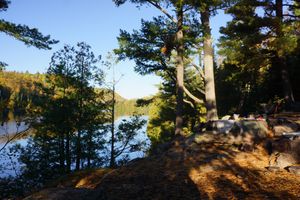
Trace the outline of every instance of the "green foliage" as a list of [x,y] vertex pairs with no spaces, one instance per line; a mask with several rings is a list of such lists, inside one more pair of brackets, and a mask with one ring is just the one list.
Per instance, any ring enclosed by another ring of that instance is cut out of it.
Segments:
[[[2,71],[0,78],[0,96],[1,122],[7,122],[9,114],[22,123],[25,119],[34,130],[25,147],[15,146],[11,149],[16,155],[20,155],[19,160],[22,167],[21,172],[17,178],[8,181],[18,181],[18,187],[13,187],[17,196],[22,196],[27,191],[31,191],[42,186],[47,182],[73,170],[76,163],[76,169],[93,168],[108,165],[108,160],[106,159],[107,147],[110,142],[106,137],[109,132],[107,123],[110,118],[107,90],[100,89],[103,82],[103,71],[98,68],[100,57],[95,57],[89,45],[79,42],[75,48],[67,45],[62,49],[54,53],[52,57],[50,66],[45,75],[35,74],[10,72]],[[137,138],[139,131],[147,121],[135,115],[129,120],[122,121],[116,132],[115,153],[119,166],[130,160],[129,153],[145,150],[146,146],[145,138]],[[124,107],[130,105],[135,106],[135,100],[129,102],[116,94],[118,101],[122,102]],[[14,197],[6,187],[1,190],[5,192],[4,197]],[[7,179],[0,179],[4,184]]]
[[[120,59],[126,59],[134,60],[136,64],[135,69],[136,72],[143,75],[153,73],[158,73],[164,71],[170,74],[174,74],[174,68],[168,64],[172,55],[172,51],[174,51],[176,46],[175,39],[176,29],[177,31],[176,25],[165,18],[160,16],[160,17],[153,18],[153,21],[149,21],[141,20],[141,29],[138,31],[134,30],[132,34],[128,33],[127,31],[121,30],[120,36],[118,38],[119,44],[119,48],[113,51],[118,55]],[[185,37],[184,39],[186,55],[193,53],[193,46],[199,42],[200,27],[197,21],[191,20],[188,18],[184,21],[184,25],[186,28],[184,33]]]
[[[178,63],[178,48],[182,43],[183,47],[182,53],[184,57],[186,88],[192,91],[192,93],[203,98],[203,95],[199,94],[203,88],[204,84],[200,74],[201,68],[195,69],[194,60],[193,56],[199,53],[199,47],[198,43],[200,42],[201,27],[194,12],[186,12],[183,19],[183,40],[176,39],[176,34],[178,30],[178,24],[168,16],[166,17],[157,17],[150,21],[141,20],[141,28],[139,31],[135,30],[131,34],[123,30],[118,38],[119,44],[119,48],[114,51],[122,59],[127,59],[134,60],[136,64],[135,71],[143,75],[153,73],[161,77],[164,81],[161,89],[161,93],[154,97],[150,109],[150,116],[147,133],[152,143],[153,147],[160,143],[167,141],[174,137],[174,125],[176,113],[175,111],[176,99],[176,67]],[[185,134],[190,134],[200,121],[199,112],[201,105],[186,97],[185,101],[189,103],[184,106],[184,130]],[[171,6],[176,7],[179,1],[166,1]],[[151,1],[153,5],[160,6],[164,1]],[[144,3],[147,1],[130,1],[134,3]],[[117,3],[125,3],[120,1]]]
[[[0,19],[0,32],[2,32],[22,42],[26,45],[29,46],[33,46],[39,49],[51,49],[51,45],[53,45],[59,42],[59,41],[51,39],[49,35],[45,36],[41,33],[35,28],[31,28],[25,25],[23,25],[17,24]],[[11,1],[5,0],[0,0],[0,12],[2,11],[6,11],[9,6],[10,2]],[[1,61],[0,62],[0,71],[4,69],[7,64]]]
[[76,163],[76,168],[89,168],[102,166],[104,162],[103,158],[100,153],[104,148],[104,124],[107,123],[106,112],[106,106],[104,100],[104,93],[93,88],[97,85],[99,87],[103,80],[103,73],[98,67],[99,59],[95,57],[90,47],[84,43],[78,43],[76,47],[65,46],[65,48],[55,53],[52,57],[51,65],[48,70],[46,75],[32,75],[28,73],[1,72],[4,76],[0,77],[1,83],[11,90],[1,87],[1,105],[5,106],[13,110],[14,118],[18,117],[21,122],[26,119],[35,131],[31,136],[26,147],[15,146],[16,152],[21,155],[19,159],[22,166],[21,174],[19,178],[23,181],[23,192],[27,190],[31,191],[35,188],[39,188],[47,182],[63,174],[72,170],[72,163]]
[[[299,45],[299,35],[295,30],[299,29],[299,22],[294,14],[293,1],[287,1],[285,5],[275,10],[275,1],[260,1],[240,0],[226,11],[233,16],[233,20],[220,30],[223,35],[220,40],[220,49],[219,53],[225,57],[224,65],[218,69],[218,79],[217,88],[218,99],[225,103],[219,106],[223,114],[235,112],[246,113],[261,109],[259,104],[268,102],[278,96],[282,98],[287,95],[293,95],[299,99],[298,88],[299,81],[296,81],[294,77],[300,75],[296,67],[298,60],[297,60]],[[278,9],[287,9],[286,13],[281,16]],[[286,70],[287,76],[283,76],[282,71]],[[286,85],[290,81],[291,89]],[[227,93],[235,94],[231,96],[226,96]]]
[[169,96],[166,102],[163,98],[155,98],[154,102],[151,105],[149,115],[149,120],[147,128],[147,134],[151,141],[151,143],[152,149],[156,149],[157,145],[169,141],[173,138],[174,134],[174,130],[175,124],[174,125],[175,117],[175,101],[174,96],[172,100]]
[[[173,139],[174,138],[175,122],[176,97],[175,84],[174,80],[162,75],[164,81],[160,87],[160,90],[158,94],[154,96],[150,102],[149,115],[149,119],[147,129],[147,134],[151,142],[151,151],[152,153],[156,152],[160,145]],[[189,135],[196,132],[201,123],[205,121],[205,110],[204,105],[191,101],[184,104],[183,116],[184,122],[183,127],[183,131],[185,135]],[[185,86],[189,89],[195,94],[200,95],[197,89],[203,87],[203,83],[199,75],[196,74],[193,69],[187,67],[185,80],[188,84]],[[188,97],[184,97],[187,101]]]
[[[129,154],[134,152],[141,151],[146,151],[147,145],[145,138],[137,138],[138,134],[141,134],[141,130],[145,125],[147,121],[140,116],[138,115],[134,115],[127,119],[123,119],[120,124],[119,124],[115,133],[115,139],[114,144],[115,142],[114,155],[114,160],[118,160],[117,165],[122,165],[126,163],[130,160]],[[111,140],[107,142],[110,144]]]
[[41,91],[39,85],[44,83],[45,76],[37,73],[37,74],[22,73],[2,71],[0,74],[0,110],[1,116],[0,121],[1,123],[6,122],[10,120],[25,120],[25,115],[28,115],[33,105],[38,103],[40,100],[40,95]]
[[[0,32],[3,32],[10,36],[14,37],[14,38],[23,42],[27,45],[30,46],[34,46],[40,49],[51,49],[51,45],[58,43],[58,41],[56,40],[50,39],[50,36],[44,36],[35,28],[29,28],[28,26],[24,25],[19,25],[0,19]],[[9,6],[10,2],[11,1],[5,0],[1,0],[0,3],[0,12],[2,11],[6,11]]]
[[[76,169],[78,170],[82,164],[85,155],[87,155],[89,168],[92,163],[92,158],[95,158],[95,152],[101,143],[97,146],[94,139],[95,132],[99,132],[100,126],[107,122],[105,115],[106,111],[103,93],[94,89],[95,85],[100,86],[103,81],[103,72],[98,68],[97,64],[101,60],[93,54],[90,46],[82,42],[73,47],[66,45],[64,48],[53,54],[47,76],[50,91],[47,95],[49,101],[47,105],[43,105],[44,112],[42,114],[41,126],[45,126],[48,130],[55,133],[61,139],[60,156],[61,167],[64,168],[65,160],[67,163],[67,170],[70,170],[71,165],[70,156],[70,143],[73,135],[76,135],[75,153],[76,157]],[[82,148],[86,145],[87,149]],[[64,149],[66,145],[66,150]]]
[[6,63],[0,61],[0,72],[4,70],[7,65]]
[[[25,107],[24,112],[21,119],[27,119],[35,130],[28,140],[28,145],[24,147],[16,146],[10,150],[16,155],[20,155],[19,161],[22,167],[21,173],[15,178],[0,179],[0,183],[9,183],[9,185],[1,187],[1,198],[16,197],[20,197],[29,192],[39,188],[49,181],[67,173],[71,170],[70,166],[76,163],[78,139],[78,127],[82,129],[80,137],[80,166],[82,169],[99,167],[108,165],[108,161],[106,157],[108,141],[106,136],[109,132],[107,124],[108,120],[107,112],[108,108],[105,98],[105,91],[98,89],[91,90],[85,85],[84,89],[86,90],[83,94],[88,91],[92,93],[84,98],[84,107],[80,107],[77,92],[81,91],[77,79],[75,74],[71,73],[66,74],[67,70],[63,70],[63,66],[58,65],[57,67],[51,66],[46,75],[11,72],[1,72],[1,97],[0,101],[1,109],[4,113],[3,107],[8,108],[12,108],[12,115],[16,104],[16,99],[20,108]],[[124,120],[117,129],[116,134],[117,141],[116,152],[117,164],[121,165],[126,163],[130,160],[129,153],[142,150],[145,151],[146,145],[145,138],[138,138],[139,129],[145,126],[146,120],[137,116],[135,116],[128,120]],[[79,109],[82,109],[82,117],[85,119],[79,118]],[[121,96],[117,95],[119,101],[126,101]],[[18,185],[11,185],[15,183]]]
[[[0,77],[0,110],[2,114],[0,116],[0,122],[5,122],[9,120],[14,120],[18,117],[14,116],[14,108],[20,110],[26,111],[27,116],[35,112],[39,112],[41,109],[37,107],[37,103],[43,105],[42,101],[44,89],[55,88],[56,94],[61,97],[65,91],[65,96],[69,96],[69,100],[67,99],[64,101],[71,101],[74,96],[73,89],[69,87],[73,80],[68,76],[72,74],[68,71],[69,75],[63,74],[68,72],[62,72],[62,66],[57,66],[57,69],[56,69],[46,76],[45,74],[33,74],[16,72],[2,71]],[[127,100],[116,93],[115,95],[116,101],[116,118],[123,116],[130,116],[136,113],[142,115],[148,115],[149,110],[149,106],[145,105],[139,106],[137,104],[138,100],[132,99]],[[103,94],[104,101],[108,102],[111,97],[110,91],[95,88],[95,92],[99,95]],[[16,105],[19,104],[15,101],[21,97],[22,95],[22,104]],[[73,105],[70,103],[64,103],[65,105],[69,104],[71,108]],[[141,100],[146,100],[150,98],[140,99]],[[62,113],[69,113],[67,111]],[[21,90],[22,94],[19,94]]]
[[10,1],[6,0],[0,0],[0,11],[6,11],[6,8],[7,10],[9,3],[10,5]]
[[125,100],[116,100],[115,110],[116,118],[120,117],[121,116],[131,116],[135,114],[144,115],[148,115],[150,107],[146,105],[145,106],[141,106],[137,105],[138,100],[134,99],[127,100],[123,99]]
[[37,30],[39,29],[33,28],[29,28],[28,26],[24,25],[18,25],[1,19],[0,22],[0,32],[2,32],[16,39],[21,41],[27,45],[28,46],[32,46],[36,47],[40,49],[51,49],[51,45],[58,43],[58,41],[56,40],[50,39],[50,36],[42,36],[44,35]]

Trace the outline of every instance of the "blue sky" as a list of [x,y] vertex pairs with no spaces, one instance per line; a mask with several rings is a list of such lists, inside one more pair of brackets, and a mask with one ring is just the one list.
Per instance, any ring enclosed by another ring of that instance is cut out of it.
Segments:
[[[50,34],[52,38],[61,42],[53,46],[52,50],[39,50],[33,47],[27,47],[22,43],[0,32],[0,60],[9,64],[6,70],[37,72],[43,73],[49,65],[51,55],[65,44],[69,44],[74,45],[78,42],[83,41],[92,46],[94,53],[100,55],[104,58],[108,52],[118,47],[117,38],[120,28],[129,31],[133,29],[139,29],[141,18],[146,19],[150,19],[154,16],[160,15],[159,11],[152,7],[146,6],[139,9],[129,3],[117,8],[111,0],[12,0],[9,9],[5,12],[0,12],[0,18],[16,23],[38,28],[42,33],[46,35]],[[157,93],[156,85],[160,82],[159,78],[153,75],[142,76],[133,72],[134,63],[127,61],[119,63],[116,67],[117,76],[124,75],[116,88],[118,93],[125,98],[137,98]],[[212,19],[212,27],[213,35],[215,39],[219,37],[218,31],[220,26],[224,25],[231,17],[221,14]],[[109,72],[107,72],[109,80]]]

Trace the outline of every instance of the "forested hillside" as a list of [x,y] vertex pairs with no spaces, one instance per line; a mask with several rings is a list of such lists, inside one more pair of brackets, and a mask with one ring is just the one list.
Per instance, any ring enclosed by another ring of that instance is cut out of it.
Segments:
[[[1,48],[0,61],[0,126],[2,133],[0,142],[0,193],[0,199],[18,199],[28,196],[28,199],[107,199],[162,199],[300,199],[300,0],[152,0],[64,1],[58,0],[28,1],[0,0],[0,36],[10,37],[37,49],[49,50],[55,45],[55,51],[42,51],[48,56],[39,58],[38,53],[22,55],[28,50],[11,50],[15,44],[7,40]],[[49,68],[42,74],[35,74],[6,71],[14,67],[14,62],[20,60],[33,68],[27,70],[39,71],[40,61]],[[44,35],[35,28],[13,22],[18,19],[28,24],[41,24],[41,28],[60,38],[53,39],[48,35]],[[17,141],[22,123],[32,134]],[[125,99],[115,92],[116,88],[125,96],[148,96],[141,99]],[[17,127],[14,133],[10,133],[7,127],[12,124]],[[156,86],[151,91],[147,86]]]
[[[2,122],[9,119],[14,119],[14,117],[21,117],[22,112],[24,115],[27,109],[29,109],[31,104],[38,100],[39,96],[42,92],[40,87],[47,84],[46,79],[46,75],[38,73],[36,74],[32,74],[28,72],[22,73],[23,72],[3,71],[2,70],[0,78],[0,110],[3,111],[0,116]],[[130,116],[134,114],[148,115],[149,110],[149,106],[144,106],[138,107],[136,103],[137,99],[132,99],[128,100],[122,97],[116,93],[115,96],[116,105],[115,106],[115,112],[116,118],[123,116]],[[103,98],[109,101],[111,97],[111,91],[104,89],[95,89],[100,91],[104,91],[105,97]]]
[[41,90],[40,86],[46,84],[45,79],[45,75],[41,74],[31,74],[27,72],[25,73],[14,72],[4,71],[0,71],[0,97],[1,123],[9,120],[14,119],[18,120],[18,118],[25,117],[26,109],[29,109],[32,104],[36,102],[41,94]]
[[131,99],[129,100],[126,99],[117,101],[116,104],[116,116],[130,116],[134,114],[147,115],[149,114],[149,107],[148,105],[142,106],[137,106],[137,103],[138,99]]

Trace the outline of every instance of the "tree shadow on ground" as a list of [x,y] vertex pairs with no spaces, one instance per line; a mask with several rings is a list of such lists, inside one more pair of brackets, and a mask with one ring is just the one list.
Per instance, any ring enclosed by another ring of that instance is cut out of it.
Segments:
[[[193,200],[200,199],[300,199],[300,181],[299,176],[284,171],[278,172],[269,172],[265,168],[268,164],[268,160],[269,156],[263,147],[258,145],[255,149],[247,152],[241,151],[233,145],[213,135],[213,137],[206,136],[201,139],[195,137],[191,137],[187,139],[180,138],[174,141],[168,150],[161,155],[153,156],[133,161],[126,166],[110,171],[101,177],[97,178],[96,182],[90,190],[83,190],[84,196],[77,190],[72,189],[65,193],[63,193],[66,198],[58,198],[65,199],[70,195],[75,199],[101,200],[130,199],[150,200],[181,199]],[[75,193],[79,195],[71,195]],[[61,189],[58,188],[61,194]]]
[[[208,142],[198,143],[197,145],[202,146],[196,151],[197,147],[188,147],[191,153],[187,156],[192,161],[187,163],[190,168],[189,175],[197,187],[200,194],[200,199],[227,199],[300,199],[300,182],[299,177],[286,171],[276,172],[270,172],[265,169],[268,164],[269,155],[262,145],[256,146],[256,149],[246,152],[240,151],[229,144],[217,143],[218,138],[215,138],[216,140],[212,142]],[[199,158],[201,154],[204,158]],[[214,159],[208,159],[208,157],[212,157]]]

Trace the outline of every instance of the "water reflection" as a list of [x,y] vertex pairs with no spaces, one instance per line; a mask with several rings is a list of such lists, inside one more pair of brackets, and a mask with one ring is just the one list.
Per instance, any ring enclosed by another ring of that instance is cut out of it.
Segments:
[[[18,161],[19,154],[18,156],[11,148],[18,144],[24,147],[28,144],[28,139],[24,138],[18,139],[13,141],[8,144],[0,153],[0,178],[11,176],[16,176],[20,173],[21,167]],[[24,131],[29,127],[25,123],[21,123],[17,128],[17,124],[14,122],[9,122],[0,128],[0,150],[7,140],[8,135],[11,139],[14,133]],[[147,122],[139,132],[135,139],[139,140],[146,141],[147,146],[150,146],[150,141],[146,134]],[[145,151],[139,151],[133,152],[128,154],[130,160],[141,157],[145,156]],[[128,120],[131,118],[128,116],[122,116],[117,119],[115,123],[116,128],[123,120]],[[109,131],[105,137],[107,140],[110,136]],[[148,122],[148,116],[141,117]],[[102,151],[100,155],[104,154]],[[120,155],[117,159],[122,157]],[[115,146],[118,147],[118,144]]]

